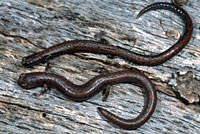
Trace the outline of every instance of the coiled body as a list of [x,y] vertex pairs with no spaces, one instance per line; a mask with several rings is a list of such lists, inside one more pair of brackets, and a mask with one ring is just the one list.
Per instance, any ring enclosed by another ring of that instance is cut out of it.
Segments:
[[165,51],[157,55],[146,55],[138,54],[122,48],[106,44],[99,43],[94,41],[84,40],[77,40],[64,42],[51,47],[42,51],[23,58],[22,63],[25,66],[29,66],[40,63],[60,55],[68,53],[81,52],[87,52],[105,54],[109,54],[118,56],[131,61],[137,64],[142,65],[153,66],[161,64],[173,57],[175,55],[185,47],[189,41],[191,37],[193,29],[193,26],[192,21],[189,15],[181,8],[180,7],[170,3],[160,2],[148,6],[145,8],[138,14],[137,18],[138,18],[148,11],[154,10],[163,9],[171,11],[179,16],[183,21],[185,25],[185,30],[184,28],[183,36],[171,47]]
[[[110,73],[102,75],[97,76],[92,79],[86,83],[82,85],[76,85],[72,83],[63,77],[55,74],[40,72],[21,74],[18,80],[18,84],[24,88],[29,89],[45,85],[53,86],[65,94],[69,98],[75,101],[83,101],[88,99],[95,95],[101,91],[107,86],[122,83],[127,83],[139,85],[145,89],[146,96],[145,103],[144,107],[141,113],[136,118],[132,119],[123,119],[100,107],[98,109],[105,117],[116,125],[122,128],[131,130],[139,127],[143,125],[151,116],[155,109],[156,105],[157,97],[156,92],[153,85],[149,79],[142,73],[138,71],[134,70],[132,71],[123,71],[114,73]],[[64,42],[51,47],[42,51],[23,58],[22,65],[26,66],[30,66],[41,63],[60,55],[68,53],[81,52],[88,52],[104,54],[109,54],[118,56],[131,61],[138,64],[142,65],[153,66],[161,64],[170,59],[185,47],[189,41],[192,35],[193,30],[193,26],[192,21],[189,15],[180,7],[170,3],[163,2],[159,2],[153,4],[146,7],[141,11],[139,13],[137,17],[138,18],[147,12],[154,10],[163,9],[171,11],[180,17],[183,21],[185,25],[183,34],[177,42],[171,47],[165,51],[157,55],[144,55],[138,54],[122,48],[87,40],[77,40]]]
[[104,87],[108,85],[112,85],[122,83],[126,83],[135,84],[140,86],[143,87],[146,94],[145,104],[143,109],[139,116],[134,119],[124,119],[117,116],[102,108],[98,107],[98,110],[108,119],[115,124],[125,129],[135,129],[143,125],[151,116],[156,106],[157,97],[156,92],[153,85],[149,79],[142,73],[138,71],[122,71],[120,72],[110,73],[102,75],[97,76],[92,79],[86,83],[82,85],[76,85],[72,83],[63,77],[58,75],[49,73],[41,72],[36,72],[24,74],[21,74],[18,80],[18,84],[24,88],[29,89],[37,87],[42,86],[45,84],[49,85],[47,86],[52,86],[59,90],[63,93],[69,98],[75,101],[83,101],[88,99],[95,95],[104,89]]

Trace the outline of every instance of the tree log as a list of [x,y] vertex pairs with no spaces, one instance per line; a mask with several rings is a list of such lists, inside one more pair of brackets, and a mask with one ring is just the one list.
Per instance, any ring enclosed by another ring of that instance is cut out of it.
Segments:
[[190,1],[181,7],[191,16],[194,26],[194,30],[192,38],[186,47],[178,54],[168,61],[161,65],[152,67],[140,66],[120,57],[99,54],[85,53],[66,54],[55,58],[49,61],[51,67],[49,72],[61,75],[76,84],[82,84],[94,77],[100,74],[122,70],[136,68],[144,72],[152,81],[156,88],[158,98],[156,110],[148,122],[136,130],[129,131],[120,128],[112,124],[99,113],[96,108],[100,106],[107,109],[124,118],[133,118],[137,116],[142,109],[144,100],[142,92],[139,87],[127,84],[119,84],[111,88],[111,93],[106,102],[101,102],[102,94],[97,95],[87,101],[78,103],[67,99],[62,93],[53,88],[43,95],[40,96],[34,95],[44,88],[41,87],[31,90],[26,90],[20,87],[16,82],[20,74],[24,72],[28,72],[45,71],[46,64],[40,64],[33,67],[35,68],[26,68],[21,65],[21,59],[35,52],[37,52],[61,42],[78,39],[91,40],[102,42],[115,46],[119,46],[134,52],[151,55],[163,52],[178,40],[178,34],[182,35],[183,23],[179,17],[169,11],[161,10],[149,12],[140,18],[136,19],[137,13],[148,5],[162,0],[141,1],[139,0],[131,1],[133,0],[106,0],[102,1],[96,0],[0,0],[0,117],[0,133],[40,133],[44,134],[63,133],[143,133],[147,134],[158,133],[191,133],[196,134],[200,133],[199,99],[200,91],[200,30],[200,4],[199,0]]

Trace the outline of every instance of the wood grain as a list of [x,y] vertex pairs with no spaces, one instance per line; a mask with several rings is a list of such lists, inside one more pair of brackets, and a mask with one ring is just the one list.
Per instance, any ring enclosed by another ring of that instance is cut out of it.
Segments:
[[200,80],[200,13],[200,1],[196,0],[190,1],[183,7],[192,18],[194,25],[194,30],[192,38],[188,45],[177,55],[165,63],[161,65],[153,67],[139,66],[126,60],[120,58],[107,55],[84,53],[76,53],[72,55],[64,55],[56,58],[50,61],[50,72],[62,75],[74,83],[81,85],[93,77],[103,73],[129,69],[133,67],[140,69],[150,78],[155,85],[158,92],[158,100],[156,110],[148,122],[143,126],[137,130],[129,131],[119,128],[110,123],[97,112],[96,107],[101,106],[108,109],[124,118],[132,118],[139,114],[143,106],[143,96],[140,88],[127,84],[113,86],[107,102],[101,102],[102,95],[100,94],[87,101],[79,103],[68,100],[65,96],[55,89],[52,89],[42,96],[35,96],[34,93],[38,93],[43,88],[39,88],[32,90],[25,90],[18,86],[16,82],[20,74],[24,72],[44,71],[46,64],[42,64],[38,65],[33,68],[25,68],[20,64],[22,57],[42,50],[58,43],[65,41],[77,39],[84,39],[105,42],[112,45],[118,46],[143,54],[157,54],[169,48],[177,39],[173,32],[169,32],[170,30],[182,33],[183,24],[179,17],[168,11],[161,10],[149,12],[137,20],[136,17],[137,13],[146,6],[150,4],[161,0],[142,1],[136,0],[105,0],[101,1],[95,0],[31,0],[2,0],[0,3],[0,118],[0,133],[40,133],[45,134],[62,133],[143,133],[147,134],[158,133],[177,133],[175,134],[190,133],[196,134],[200,133],[200,115],[199,100],[200,88],[199,84]]

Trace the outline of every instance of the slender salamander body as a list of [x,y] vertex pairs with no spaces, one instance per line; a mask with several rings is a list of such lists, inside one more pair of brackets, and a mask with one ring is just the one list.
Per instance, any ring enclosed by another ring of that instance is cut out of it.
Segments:
[[185,29],[184,30],[183,35],[175,44],[165,51],[157,55],[144,55],[138,54],[122,48],[110,45],[87,40],[81,40],[67,41],[53,46],[40,52],[31,55],[23,58],[22,61],[22,65],[26,66],[30,66],[41,63],[60,55],[68,53],[79,52],[87,52],[105,54],[117,55],[118,56],[131,61],[140,65],[155,66],[163,63],[171,58],[184,48],[184,46],[186,46],[190,39],[193,31],[193,26],[192,21],[189,15],[180,7],[170,3],[160,2],[148,6],[139,12],[138,16],[136,17],[138,18],[148,11],[162,9],[168,10],[173,12],[179,16],[183,21],[185,25]]
[[[110,112],[105,109],[98,107],[99,112],[105,117],[113,123],[118,126],[122,128],[131,130],[139,127],[143,125],[150,118],[154,111],[156,106],[157,98],[156,92],[153,85],[149,79],[142,73],[138,71],[134,70],[135,71],[124,71],[106,74],[97,76],[90,80],[86,83],[82,85],[76,85],[72,83],[63,77],[58,75],[49,73],[41,72],[35,72],[31,73],[21,74],[18,80],[18,84],[22,87],[28,89],[34,88],[40,86],[46,85],[52,86],[56,88],[62,92],[69,98],[75,101],[83,101],[88,99],[95,95],[101,91],[107,86],[122,83],[126,83],[135,84],[140,86],[144,88],[146,94],[145,103],[144,107],[142,111],[136,118],[132,119],[124,119],[117,116]],[[64,42],[51,47],[43,51],[33,54],[22,59],[22,65],[26,66],[30,66],[41,63],[60,55],[68,53],[81,52],[88,52],[104,54],[109,54],[116,55],[125,59],[127,59],[135,63],[142,65],[153,66],[158,65],[163,63],[171,58],[184,48],[190,40],[193,30],[193,26],[192,21],[189,15],[180,7],[176,5],[169,3],[163,2],[159,2],[150,5],[141,10],[137,16],[137,18],[148,12],[152,10],[156,10],[163,9],[171,11],[180,17],[185,25],[183,34],[180,38],[175,44],[165,51],[157,55],[146,55],[138,54],[122,48],[93,41],[85,40],[77,40]]]
[[93,78],[86,83],[82,85],[76,85],[72,83],[63,77],[55,74],[43,72],[35,72],[31,73],[21,74],[18,80],[18,84],[22,87],[26,89],[29,89],[44,85],[45,84],[56,88],[66,95],[66,97],[67,97],[75,101],[83,101],[88,99],[95,95],[101,91],[105,88],[105,86],[117,84],[122,83],[126,83],[135,84],[140,86],[144,88],[146,95],[145,104],[143,109],[141,113],[136,118],[132,119],[123,119],[100,107],[98,107],[98,109],[108,120],[122,128],[131,130],[139,127],[143,125],[151,116],[156,106],[157,98],[156,92],[154,86],[150,80],[142,73],[138,71],[122,71],[120,72],[110,73],[102,75],[97,76]]

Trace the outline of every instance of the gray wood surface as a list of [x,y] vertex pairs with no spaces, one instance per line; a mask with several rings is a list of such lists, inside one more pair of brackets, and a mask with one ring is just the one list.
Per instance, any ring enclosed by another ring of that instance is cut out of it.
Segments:
[[183,24],[179,17],[168,11],[161,10],[149,12],[137,20],[136,17],[137,13],[146,6],[153,3],[161,0],[142,1],[138,0],[54,0],[0,0],[0,133],[40,133],[44,134],[63,133],[137,133],[151,134],[155,133],[178,134],[196,134],[200,133],[200,110],[199,106],[200,80],[200,0],[194,0],[190,1],[182,7],[188,12],[192,19],[194,24],[194,30],[192,38],[188,45],[177,55],[165,63],[161,65],[153,67],[140,66],[118,57],[113,57],[88,53],[77,53],[73,55],[64,55],[56,58],[50,61],[51,68],[49,72],[55,73],[65,77],[74,83],[79,84],[83,84],[93,77],[106,72],[113,72],[134,67],[143,71],[152,81],[155,85],[158,92],[158,100],[156,109],[153,115],[147,123],[137,130],[129,131],[116,127],[104,118],[98,113],[96,107],[101,106],[108,109],[124,118],[132,118],[139,114],[143,106],[143,96],[140,88],[129,84],[117,85],[112,87],[111,94],[106,102],[101,101],[103,95],[100,94],[87,101],[79,103],[68,100],[65,96],[55,89],[52,89],[42,96],[35,96],[34,93],[38,93],[43,88],[39,88],[32,90],[26,90],[18,86],[16,82],[20,74],[24,72],[44,71],[46,64],[40,64],[32,68],[25,68],[20,64],[22,57],[42,50],[58,43],[65,41],[77,39],[84,39],[100,41],[104,41],[109,44],[122,47],[143,54],[157,54],[168,48],[178,40],[174,34],[166,34],[170,31],[176,31],[181,34],[183,28]]

